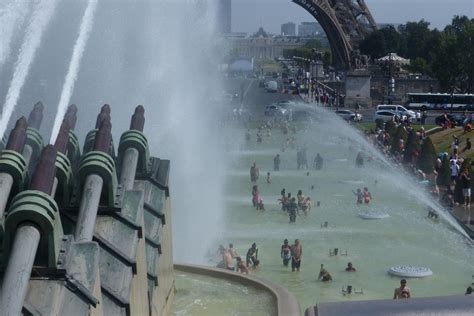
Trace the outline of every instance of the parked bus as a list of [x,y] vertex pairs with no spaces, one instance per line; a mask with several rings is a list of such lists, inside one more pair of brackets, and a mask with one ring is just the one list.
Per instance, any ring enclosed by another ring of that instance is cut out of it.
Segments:
[[410,109],[423,110],[421,109],[434,110],[450,110],[451,108],[454,110],[474,110],[474,94],[453,94],[453,95],[445,93],[443,94],[419,93],[408,93],[406,107]]

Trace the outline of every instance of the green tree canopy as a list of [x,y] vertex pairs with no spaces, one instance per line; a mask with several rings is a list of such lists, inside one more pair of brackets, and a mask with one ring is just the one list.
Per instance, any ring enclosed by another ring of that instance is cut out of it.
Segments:
[[414,130],[412,130],[408,135],[404,153],[404,162],[408,163],[412,162],[412,157],[414,150],[420,151],[420,140],[418,136]]
[[395,134],[397,129],[394,122],[391,120],[387,122],[386,122],[385,126],[385,130],[393,139],[393,137]]
[[391,150],[392,153],[401,153],[400,146],[400,140],[403,140],[406,144],[407,138],[407,134],[405,129],[401,124],[396,130],[396,131],[392,139]]
[[420,155],[417,163],[417,167],[427,174],[432,173],[435,167],[436,159],[436,152],[433,144],[430,138],[428,136],[423,142],[421,149]]
[[438,174],[437,180],[437,184],[443,186],[449,186],[451,182],[451,175],[450,162],[448,156],[449,155],[445,155],[442,160],[442,162],[440,170]]

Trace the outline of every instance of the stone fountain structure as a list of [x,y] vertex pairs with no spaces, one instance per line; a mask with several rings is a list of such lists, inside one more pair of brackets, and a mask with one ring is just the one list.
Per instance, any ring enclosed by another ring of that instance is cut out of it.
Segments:
[[137,106],[131,120],[130,128],[121,135],[116,151],[111,133],[110,106],[106,104],[101,108],[95,128],[87,134],[82,151],[74,131],[78,109],[74,104],[69,107],[54,145],[44,145],[39,129],[42,121],[43,104],[36,103],[27,121],[23,116],[18,120],[0,154],[0,304],[3,315],[167,315],[173,302],[174,290],[171,227],[171,214],[168,184],[170,161],[150,156],[147,139],[143,132],[145,120],[143,106]]

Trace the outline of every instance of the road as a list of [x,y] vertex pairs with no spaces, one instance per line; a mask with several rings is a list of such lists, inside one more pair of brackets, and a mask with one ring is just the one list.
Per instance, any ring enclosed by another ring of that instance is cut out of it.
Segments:
[[[274,93],[269,93],[263,88],[259,86],[259,79],[241,78],[226,78],[224,85],[226,91],[233,94],[237,93],[239,95],[238,100],[235,100],[232,105],[234,108],[238,108],[241,101],[244,108],[246,108],[252,116],[256,115],[257,116],[263,115],[266,106],[279,101],[288,100],[298,102],[302,101],[300,97],[281,93],[280,92]],[[363,116],[363,122],[374,122],[374,117],[375,108],[364,108],[359,111]],[[442,114],[441,112],[429,112],[426,124],[434,124],[435,117],[436,117]],[[352,107],[347,109],[354,110]],[[281,86],[281,82],[279,82],[279,87]],[[275,80],[273,79],[265,79],[268,80]]]

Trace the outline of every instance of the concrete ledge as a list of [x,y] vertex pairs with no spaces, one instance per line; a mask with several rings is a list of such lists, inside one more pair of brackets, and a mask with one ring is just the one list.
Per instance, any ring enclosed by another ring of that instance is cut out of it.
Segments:
[[203,275],[211,277],[223,279],[249,286],[268,292],[273,296],[277,304],[277,315],[280,316],[293,316],[291,315],[299,316],[301,312],[297,301],[293,294],[283,287],[272,282],[250,275],[242,274],[221,269],[210,267],[186,264],[178,264],[174,263],[174,270],[185,272]]
[[474,307],[474,299],[471,295],[438,297],[396,300],[383,300],[361,301],[350,302],[328,303],[318,304],[305,310],[305,316],[357,316],[361,315],[368,316],[392,316],[409,315],[426,316],[441,315],[446,316],[453,315],[451,316],[473,315]]

